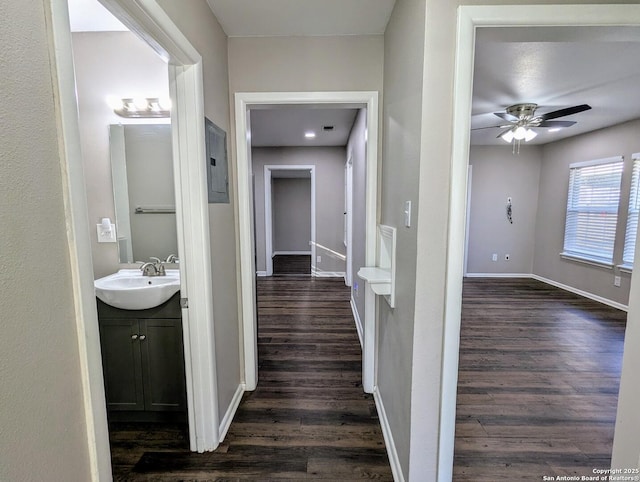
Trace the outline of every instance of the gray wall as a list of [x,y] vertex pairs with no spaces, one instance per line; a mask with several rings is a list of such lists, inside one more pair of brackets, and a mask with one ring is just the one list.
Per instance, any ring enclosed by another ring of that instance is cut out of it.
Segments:
[[300,147],[266,148],[254,147],[252,152],[255,193],[254,192],[255,209],[257,271],[266,271],[265,248],[264,199],[264,165],[316,165],[316,239],[316,255],[321,255],[321,262],[314,263],[318,272],[345,272],[345,262],[326,250],[322,246],[344,255],[345,249],[343,242],[344,176],[344,165],[346,161],[345,147]]
[[[378,367],[378,389],[387,414],[404,476],[408,478],[410,449],[413,334],[415,313],[417,240],[415,227],[404,228],[404,201],[410,200],[412,204],[412,214],[414,221],[419,214],[418,197],[418,185],[420,169],[421,128],[424,52],[425,3],[418,0],[399,0],[395,6],[385,34],[384,64],[383,141],[383,157],[380,183],[382,195],[381,210],[381,222],[397,228],[396,291],[396,307],[392,310],[385,301],[378,301],[379,312]],[[425,472],[423,480],[436,480]],[[432,458],[432,453],[423,453],[424,458]]]
[[137,207],[175,207],[175,201],[173,167],[173,157],[170,125],[129,125],[124,127],[126,163],[132,244],[134,261],[148,261],[149,257],[153,256],[165,259],[171,254],[178,255],[177,242],[176,215],[171,213],[153,214],[140,214],[135,212]]
[[310,251],[311,221],[311,178],[273,178],[272,183],[273,251],[301,251],[306,252]]
[[[468,261],[467,268],[469,273],[492,274],[498,273],[525,274],[532,273],[538,194],[542,149],[538,146],[521,145],[520,155],[513,155],[511,146],[475,146],[471,149],[469,162],[472,167],[471,202],[469,224]],[[512,197],[513,225],[506,218],[506,205],[507,197]],[[492,262],[492,253],[498,254],[498,261]],[[505,254],[510,254],[510,261],[505,261]]]
[[[631,178],[632,154],[640,151],[640,142],[638,138],[639,120],[545,145],[543,149],[543,158],[540,179],[540,190],[535,241],[535,252],[533,270],[535,274],[626,305],[629,299],[630,275],[619,271],[616,267],[612,270],[564,259],[559,256],[563,248],[565,219],[568,188],[569,164],[576,162],[598,159],[620,155],[624,156],[624,168],[614,254],[614,264],[621,264],[623,249]],[[620,275],[622,279],[621,287],[614,287],[613,282],[614,275]]]
[[57,129],[56,94],[53,90],[47,13],[48,2],[1,2],[0,7],[0,55],[3,67],[0,76],[0,205],[0,308],[2,315],[0,345],[0,481],[50,480],[80,482],[91,480],[84,401],[65,210],[59,139]]
[[[227,204],[209,204],[210,238],[213,306],[219,409],[220,417],[224,416],[241,381],[240,364],[239,316],[240,304],[237,276],[236,241],[236,223],[234,215],[234,198],[235,184],[233,163],[229,164],[229,185],[231,202]],[[202,56],[204,88],[204,115],[228,133],[229,129],[229,96],[227,49],[227,38],[219,23],[209,8],[205,0],[193,0],[186,3],[167,0],[157,1]],[[231,142],[227,135],[227,144]]]
[[364,322],[365,313],[364,294],[365,284],[357,275],[358,270],[365,265],[366,219],[366,148],[366,109],[360,109],[351,131],[347,146],[347,159],[351,155],[353,166],[352,170],[353,186],[352,202],[353,206],[352,215],[352,257],[351,261],[352,273],[352,279],[351,296],[354,301],[360,322]]
[[[115,224],[115,212],[110,160],[109,124],[167,124],[169,119],[125,119],[116,115],[106,102],[107,96],[150,95],[168,95],[168,72],[166,63],[147,45],[130,32],[90,32],[72,34],[80,124],[81,143],[87,191],[88,209],[90,224],[98,224],[103,217],[110,217]],[[115,272],[120,268],[117,243],[97,243],[97,233],[95,228],[89,232],[92,242],[94,276],[98,278]]]

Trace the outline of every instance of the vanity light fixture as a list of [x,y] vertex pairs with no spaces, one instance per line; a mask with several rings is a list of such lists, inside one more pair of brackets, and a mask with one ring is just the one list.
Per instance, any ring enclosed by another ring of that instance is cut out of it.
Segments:
[[171,101],[169,98],[148,97],[124,98],[119,99],[114,97],[107,98],[108,105],[112,108],[117,115],[127,118],[163,118],[170,117]]

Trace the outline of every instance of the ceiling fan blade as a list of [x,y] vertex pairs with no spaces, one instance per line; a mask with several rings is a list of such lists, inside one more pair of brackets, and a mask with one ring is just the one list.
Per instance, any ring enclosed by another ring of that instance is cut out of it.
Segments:
[[509,128],[501,132],[500,133],[496,138],[501,138],[505,133],[509,132],[512,128]]
[[540,115],[540,117],[543,121],[557,118],[574,114],[582,112],[591,109],[590,105],[584,104],[579,105],[558,110],[554,111],[544,114]]
[[512,122],[518,121],[520,119],[517,117],[512,115],[505,112],[496,112],[493,114],[507,121]]
[[490,126],[473,128],[471,129],[472,131],[479,130],[497,128],[503,128],[503,129],[508,127],[511,128],[510,126],[500,125],[496,125],[494,126]]
[[536,127],[559,128],[565,127],[569,127],[577,123],[575,122],[577,121],[555,121],[551,120],[553,121],[543,121],[537,126]]

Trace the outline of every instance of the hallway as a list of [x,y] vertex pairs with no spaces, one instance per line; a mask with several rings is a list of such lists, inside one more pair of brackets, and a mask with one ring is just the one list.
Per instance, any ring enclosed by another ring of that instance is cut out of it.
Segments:
[[[132,432],[128,440],[119,439],[120,448],[114,451],[114,461],[128,459],[137,450],[144,453],[133,467],[119,467],[124,471],[114,476],[115,480],[141,481],[210,480],[313,480],[349,481],[358,479],[393,480],[373,399],[361,390],[361,352],[349,302],[349,290],[341,279],[324,279],[289,276],[285,278],[262,278],[258,280],[259,383],[256,391],[246,393],[224,441],[214,453],[199,454],[187,452],[183,448],[171,449],[157,440],[148,440],[153,451],[137,446],[136,434]],[[175,430],[166,432],[175,435]]]

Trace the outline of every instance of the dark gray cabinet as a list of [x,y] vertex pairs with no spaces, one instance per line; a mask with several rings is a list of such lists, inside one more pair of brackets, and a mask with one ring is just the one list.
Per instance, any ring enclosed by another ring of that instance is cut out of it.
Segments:
[[186,397],[182,332],[182,323],[179,317],[170,317],[180,313],[178,298],[173,301],[178,306],[136,311],[119,310],[99,302],[99,322],[107,408],[110,413],[119,412],[135,412],[124,418],[141,420],[154,419],[150,412],[186,412]]

